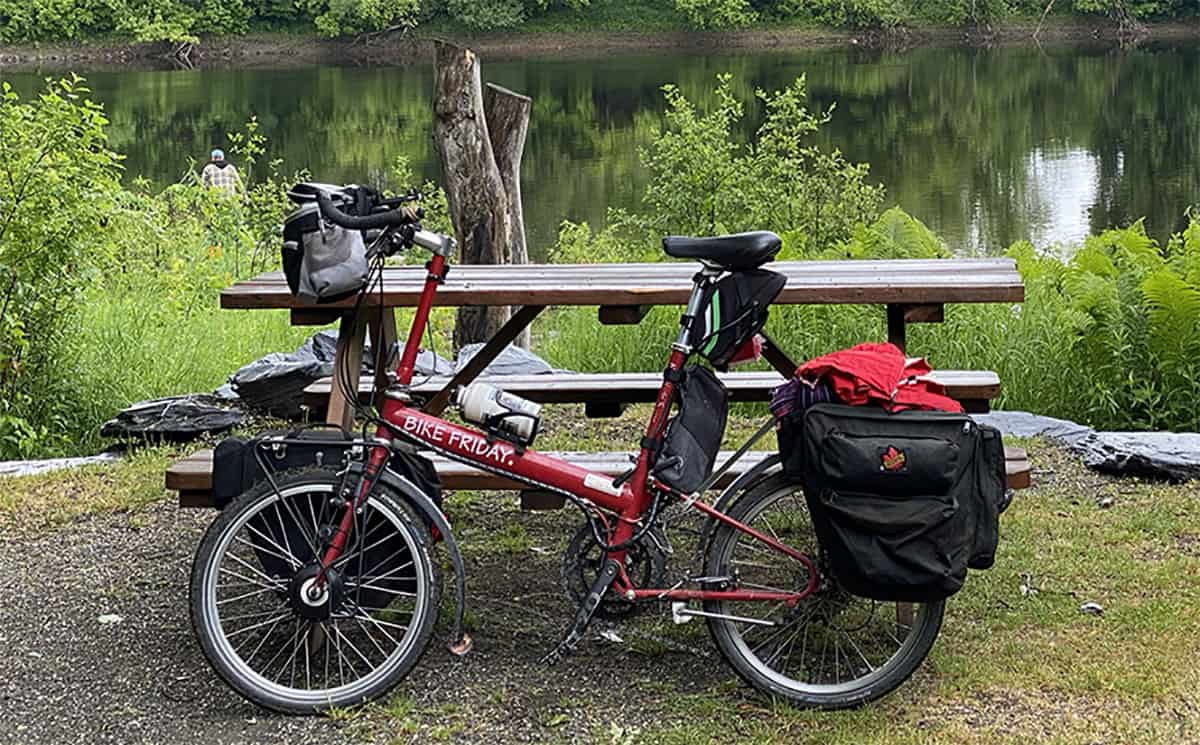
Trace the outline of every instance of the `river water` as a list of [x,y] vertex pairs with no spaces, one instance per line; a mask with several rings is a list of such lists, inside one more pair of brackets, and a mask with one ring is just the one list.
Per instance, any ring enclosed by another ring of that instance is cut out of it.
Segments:
[[[1149,231],[1161,238],[1181,225],[1186,207],[1200,203],[1200,45],[1171,43],[1124,50],[1103,46],[923,48],[900,52],[854,49],[820,49],[721,55],[615,53],[598,59],[530,59],[484,63],[484,78],[534,98],[523,171],[525,214],[533,254],[543,254],[564,218],[601,224],[608,207],[636,207],[647,178],[637,156],[663,121],[662,84],[675,83],[701,106],[710,100],[716,75],[729,71],[748,108],[743,134],[750,134],[762,112],[753,99],[754,89],[779,89],[806,74],[813,108],[837,107],[820,139],[853,160],[869,162],[873,179],[887,186],[889,200],[925,221],[962,254],[993,254],[1022,237],[1040,244],[1077,241],[1088,232],[1146,217]],[[284,159],[286,169],[308,168],[319,180],[383,183],[397,155],[408,157],[419,176],[437,178],[437,164],[430,137],[431,68],[318,66],[275,70],[105,71],[84,75],[110,115],[112,145],[127,156],[126,173],[163,184],[179,178],[191,158],[203,160],[211,146],[226,146],[225,134],[255,114],[269,140],[269,155]],[[43,76],[37,73],[0,73],[23,95],[35,91]]]

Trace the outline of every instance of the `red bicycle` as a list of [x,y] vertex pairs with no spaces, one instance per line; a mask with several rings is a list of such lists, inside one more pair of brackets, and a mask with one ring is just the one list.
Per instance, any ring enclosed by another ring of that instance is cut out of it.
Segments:
[[[583,511],[584,524],[569,542],[562,562],[579,609],[549,662],[569,653],[583,640],[592,617],[620,618],[647,601],[671,601],[676,618],[703,617],[722,656],[754,688],[802,706],[837,708],[854,706],[885,695],[906,680],[926,657],[941,627],[944,602],[884,604],[844,592],[825,564],[800,487],[782,475],[777,455],[745,473],[710,503],[701,497],[714,481],[709,460],[701,486],[684,492],[662,467],[664,438],[680,391],[703,368],[686,366],[692,355],[712,345],[695,335],[697,325],[715,322],[705,304],[718,280],[760,270],[779,250],[779,239],[771,233],[663,241],[667,254],[701,263],[641,446],[629,472],[616,479],[531,450],[520,410],[490,416],[478,432],[418,409],[409,394],[419,347],[454,241],[420,229],[415,212],[382,202],[355,217],[320,193],[317,200],[323,219],[347,229],[380,231],[371,248],[378,269],[385,255],[416,246],[432,252],[424,288],[391,385],[377,415],[368,417],[374,436],[344,437],[345,460],[272,473],[224,508],[207,532],[194,559],[190,589],[192,619],[203,651],[220,677],[240,694],[264,707],[288,713],[313,713],[363,702],[384,694],[414,667],[430,643],[443,585],[431,550],[441,541],[456,572],[451,650],[464,655],[471,643],[462,628],[465,575],[451,526],[439,507],[420,450],[427,450],[562,495]],[[663,516],[680,505],[703,517],[695,565],[683,581],[663,581],[668,545]],[[260,442],[266,452],[288,446],[288,435]],[[772,429],[766,424],[739,453]],[[710,337],[730,328],[713,326]]]

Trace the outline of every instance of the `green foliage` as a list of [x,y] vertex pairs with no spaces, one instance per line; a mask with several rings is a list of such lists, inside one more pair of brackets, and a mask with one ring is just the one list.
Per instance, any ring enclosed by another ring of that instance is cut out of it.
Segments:
[[745,26],[757,20],[757,15],[748,0],[675,0],[676,8],[685,15],[693,26],[703,29],[724,29]]
[[0,456],[28,451],[45,441],[65,435],[57,425],[65,414],[61,399],[56,398],[67,384],[56,364],[72,326],[81,293],[91,278],[91,259],[105,248],[96,245],[95,236],[102,232],[118,188],[119,157],[108,148],[105,130],[107,122],[102,107],[87,100],[88,90],[77,77],[47,81],[44,92],[28,102],[21,101],[6,82],[0,85]]
[[735,130],[743,116],[743,105],[733,93],[731,75],[720,75],[713,96],[715,102],[708,113],[700,112],[674,85],[664,89],[668,104],[665,128],[642,154],[643,163],[651,178],[643,199],[649,213],[642,217],[647,229],[655,233],[708,234],[767,228],[790,234],[810,251],[823,250],[848,239],[855,225],[874,218],[882,198],[882,188],[867,184],[868,166],[846,162],[839,151],[821,149],[812,140],[829,118],[828,111],[816,115],[807,109],[805,79],[799,77],[790,88],[772,93],[755,92],[765,111],[765,118],[751,142],[740,142]]
[[526,8],[522,0],[446,0],[446,11],[450,18],[468,28],[475,30],[486,30],[515,28],[525,20]]
[[381,30],[397,26],[408,27],[415,25],[417,14],[420,8],[420,0],[298,0],[313,19],[314,25],[322,35],[335,36]]

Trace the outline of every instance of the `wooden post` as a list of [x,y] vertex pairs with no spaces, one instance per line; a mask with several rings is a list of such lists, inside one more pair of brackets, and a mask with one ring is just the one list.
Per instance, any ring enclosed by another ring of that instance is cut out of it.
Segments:
[[[527,260],[519,188],[519,171],[531,100],[500,88],[490,88],[486,109],[478,59],[470,50],[444,42],[436,42],[433,139],[442,163],[451,220],[455,226],[463,264],[510,264],[514,259]],[[491,338],[509,320],[510,308],[470,306],[459,309],[454,338],[455,347]]]
[[[509,227],[510,249],[510,261],[515,264],[525,264],[529,262],[524,223],[520,179],[521,164],[532,104],[531,98],[489,83],[484,90],[484,109],[489,137],[496,164],[509,199],[506,217]],[[530,331],[527,326],[514,342],[523,348],[530,349]]]

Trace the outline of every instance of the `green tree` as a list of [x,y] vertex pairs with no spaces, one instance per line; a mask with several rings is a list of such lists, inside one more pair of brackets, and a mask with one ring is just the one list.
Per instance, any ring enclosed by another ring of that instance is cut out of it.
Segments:
[[757,19],[757,14],[751,6],[749,0],[675,0],[676,8],[685,15],[691,24],[701,29],[725,29],[748,25]]
[[299,0],[307,12],[311,16],[318,31],[327,36],[334,36],[383,30],[395,27],[410,27],[415,25],[421,0]]

